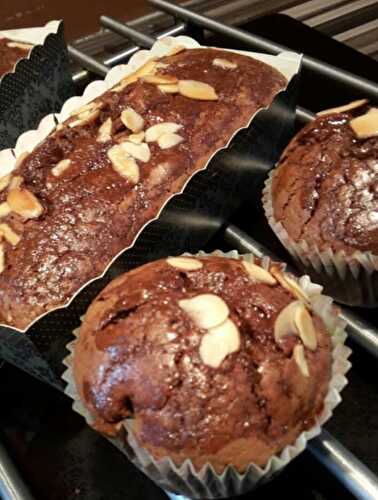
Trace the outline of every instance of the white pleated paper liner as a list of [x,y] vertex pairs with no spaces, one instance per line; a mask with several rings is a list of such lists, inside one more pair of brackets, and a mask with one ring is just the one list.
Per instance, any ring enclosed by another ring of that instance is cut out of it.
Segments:
[[[76,110],[102,95],[124,78],[135,72],[150,60],[166,56],[179,47],[184,47],[188,49],[200,49],[209,47],[202,46],[195,40],[186,36],[167,37],[157,41],[150,50],[140,50],[131,57],[127,64],[121,64],[111,68],[104,79],[91,82],[85,89],[81,96],[75,96],[66,100],[58,114],[48,114],[40,122],[38,128],[24,132],[20,135],[14,148],[0,150],[0,177],[6,175],[14,170],[16,164],[21,155],[29,153],[43,141],[48,135],[54,131],[57,125],[63,122]],[[95,276],[88,281],[62,304],[47,311],[35,319],[24,329],[13,328],[20,332],[25,332],[35,323],[44,316],[58,309],[68,307],[75,298],[92,282],[104,276],[118,256],[126,250],[133,247],[139,236],[147,225],[159,218],[163,210],[170,199],[184,192],[188,183],[199,172],[206,169],[213,158],[220,150],[227,149],[238,132],[249,127],[257,114],[267,106],[258,109],[244,126],[234,131],[234,132],[225,145],[215,150],[207,162],[188,177],[181,190],[169,195],[156,214],[141,227],[130,245],[124,248],[111,259],[100,275]],[[284,75],[287,80],[287,85],[273,96],[285,91],[293,78],[298,74],[301,63],[301,55],[291,52],[283,52],[275,56],[248,51],[228,50],[236,53],[256,59],[274,68]],[[0,326],[9,326],[0,323]]]
[[378,256],[370,252],[363,252],[356,250],[353,254],[349,255],[342,251],[335,252],[330,248],[321,251],[315,244],[303,240],[298,242],[294,241],[289,235],[281,222],[277,222],[274,216],[272,193],[272,181],[275,173],[275,169],[270,172],[263,191],[263,204],[266,217],[271,228],[283,245],[290,253],[299,265],[302,271],[309,274],[313,280],[323,285],[326,293],[338,301],[352,306],[373,307],[378,306]]
[[[331,416],[334,409],[341,401],[340,393],[347,383],[345,375],[351,365],[348,360],[351,350],[344,345],[345,337],[345,322],[340,319],[330,297],[322,295],[322,287],[311,282],[307,275],[296,280],[307,297],[312,310],[321,317],[332,336],[333,352],[332,373],[323,409],[312,428],[301,433],[293,444],[285,447],[279,455],[272,456],[264,468],[251,463],[243,474],[238,472],[231,464],[219,475],[209,463],[197,470],[189,459],[178,466],[168,457],[156,460],[144,448],[139,445],[133,434],[133,419],[127,419],[121,423],[118,436],[109,440],[135,465],[162,488],[192,498],[204,499],[225,498],[246,493],[262,483],[270,480],[292,460],[305,449],[308,440],[318,435],[321,431],[321,427]],[[73,399],[73,409],[85,418],[89,426],[94,421],[80,400],[75,385],[72,369],[76,340],[66,346],[70,353],[64,361],[67,368],[62,378],[67,382],[66,394]],[[216,255],[234,259],[242,258],[249,262],[255,261],[253,255],[249,254],[240,256],[237,251],[225,253],[218,251],[211,254],[201,252],[196,256]],[[263,258],[263,266],[268,269],[270,262],[269,258]],[[74,333],[76,338],[81,334],[78,328]]]

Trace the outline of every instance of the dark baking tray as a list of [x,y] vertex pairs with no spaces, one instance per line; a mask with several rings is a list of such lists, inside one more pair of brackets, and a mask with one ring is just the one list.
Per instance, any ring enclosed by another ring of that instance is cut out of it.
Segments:
[[[72,412],[69,400],[57,391],[28,376],[10,365],[6,365],[0,372],[1,377],[0,392],[1,409],[0,424],[3,439],[36,500],[88,500],[161,499],[166,498],[164,493],[139,472],[109,443],[86,426],[81,418]],[[349,376],[350,383],[343,394],[344,402],[326,428],[377,474],[378,472],[378,430],[377,426],[378,404],[375,360],[364,351],[354,347],[353,369]],[[377,73],[377,64],[356,52],[285,16],[276,15],[263,18],[242,26],[247,30],[334,64],[375,81]],[[274,482],[246,496],[252,499],[274,498],[344,500],[354,498],[307,451],[294,460]],[[282,256],[286,256],[264,222],[259,204],[256,200],[251,200],[233,217],[233,222]],[[340,100],[340,89],[327,88],[328,103],[323,106],[324,91],[321,96],[315,80],[305,79],[301,89],[300,103],[314,111]],[[208,244],[208,249],[221,248],[228,248],[220,234]],[[230,41],[217,36],[212,42],[221,46],[231,46]],[[376,309],[368,313],[377,325]]]

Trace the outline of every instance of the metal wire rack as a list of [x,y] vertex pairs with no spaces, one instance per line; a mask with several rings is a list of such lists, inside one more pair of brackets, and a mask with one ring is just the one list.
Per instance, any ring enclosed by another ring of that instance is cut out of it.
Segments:
[[[159,9],[174,16],[176,20],[175,25],[161,33],[155,38],[107,16],[102,16],[99,21],[102,26],[132,42],[134,45],[109,57],[103,61],[99,61],[72,46],[68,46],[70,57],[83,68],[73,75],[74,82],[79,86],[94,76],[104,77],[112,66],[126,62],[130,56],[141,48],[150,48],[157,39],[187,33],[205,37],[204,30],[224,36],[248,46],[252,49],[275,54],[290,49],[269,40],[219,22],[178,5],[170,3],[165,0],[149,0],[150,3]],[[365,500],[376,500],[378,496],[378,477],[328,432],[324,430],[320,436],[310,441],[308,448],[311,454],[325,466],[357,498]],[[367,97],[373,102],[378,103],[378,89],[376,83],[304,54],[303,64],[308,70],[327,79],[330,83],[337,82],[347,87],[357,97]],[[373,356],[378,358],[378,330],[349,308],[343,307],[342,316],[347,323],[347,329],[350,339]],[[30,493],[7,455],[5,448],[0,446],[0,496],[6,500],[32,500]],[[222,235],[224,242],[242,252],[251,252],[257,256],[268,255],[277,261],[277,256],[236,226],[228,225]],[[298,125],[302,125],[312,119],[314,115],[312,111],[297,106],[296,115]],[[182,497],[167,493],[173,499],[184,499]]]

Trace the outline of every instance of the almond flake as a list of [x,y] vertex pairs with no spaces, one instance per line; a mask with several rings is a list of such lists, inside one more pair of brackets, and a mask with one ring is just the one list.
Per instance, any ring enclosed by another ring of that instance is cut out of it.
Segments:
[[64,159],[62,160],[56,164],[56,166],[51,169],[51,173],[56,177],[58,177],[64,173],[70,166],[71,164],[71,160],[69,159]]
[[130,107],[128,107],[122,111],[121,116],[121,120],[125,126],[133,132],[136,133],[140,132],[143,129],[144,125],[144,120],[142,116]]
[[0,204],[0,218],[7,216],[11,211],[11,210],[7,202],[4,202]]
[[120,145],[128,155],[140,161],[145,163],[149,161],[151,156],[150,150],[148,144],[144,143],[138,144],[131,142],[124,142],[120,144]]
[[178,82],[178,80],[176,77],[168,75],[161,75],[153,74],[151,75],[146,75],[142,77],[142,80],[148,83],[159,85],[160,84],[174,84]]
[[295,322],[295,315],[298,308],[302,306],[300,301],[294,301],[289,304],[281,310],[277,317],[275,321],[274,328],[274,337],[276,342],[278,343],[285,337],[289,335],[298,335],[297,328]]
[[12,189],[8,194],[7,198],[7,202],[11,210],[26,219],[37,218],[41,215],[43,211],[43,207],[39,202],[35,195],[26,189]]
[[201,269],[203,266],[202,262],[196,259],[188,257],[170,257],[166,259],[166,261],[170,266],[180,269],[189,271]]
[[173,133],[166,133],[161,135],[158,139],[158,144],[161,149],[168,149],[177,145],[183,141],[184,139],[180,135]]
[[223,69],[235,69],[237,66],[237,64],[226,59],[220,58],[215,58],[212,62],[213,65],[219,67],[220,67]]
[[349,111],[364,105],[367,104],[368,100],[366,99],[359,99],[361,100],[356,100],[349,103],[348,104],[337,107],[331,108],[324,110],[321,111],[317,113],[317,116],[321,116],[334,113],[340,113]]
[[70,116],[79,116],[93,111],[94,110],[99,109],[103,107],[104,103],[100,101],[94,102],[96,101],[92,101],[74,110],[70,113]]
[[119,84],[111,89],[112,92],[117,92],[122,90],[128,85],[136,81],[141,77],[148,74],[153,74],[156,70],[156,60],[152,59],[148,61],[136,71],[122,79]]
[[112,126],[112,120],[109,116],[102,124],[99,128],[97,138],[97,142],[103,143],[107,142],[112,139],[111,138]]
[[123,177],[127,179],[134,184],[138,183],[139,179],[139,169],[138,165],[134,159],[129,156],[121,145],[116,145],[108,150],[107,155],[111,162],[114,170]]
[[83,112],[78,115],[77,114],[77,119],[72,121],[67,124],[71,128],[76,128],[74,127],[85,125],[89,123],[94,121],[99,115],[100,111],[99,109],[94,109],[93,111],[89,110]]
[[153,142],[158,140],[161,135],[168,133],[175,133],[182,128],[182,125],[172,122],[164,122],[152,126],[148,128],[145,132],[145,138],[146,142]]
[[224,322],[217,326],[209,329],[207,333],[202,337],[199,350],[202,361],[207,365],[213,368],[218,368],[228,355],[239,350],[240,346],[240,337],[238,329],[231,319],[226,319]]
[[7,175],[0,177],[0,192],[4,190],[8,185],[11,179],[11,174],[7,174]]
[[309,301],[304,292],[296,281],[287,275],[282,273],[280,269],[273,265],[270,269],[270,273],[275,277],[282,287],[286,289],[295,297],[303,302],[308,303]]
[[21,186],[23,182],[23,178],[20,176],[14,176],[11,180],[9,184],[9,190],[17,189]]
[[21,240],[20,236],[15,233],[8,224],[2,223],[4,224],[0,224],[0,235],[4,236],[4,237],[12,246],[16,246],[20,241]]
[[173,93],[171,94],[178,93],[179,91],[179,89],[178,84],[174,83],[176,84],[161,84],[157,86],[159,90],[160,90],[165,93]]
[[143,141],[145,137],[145,133],[142,131],[136,134],[131,134],[127,137],[127,141],[137,144],[141,144]]
[[18,48],[22,50],[31,50],[33,47],[33,45],[31,44],[15,42],[8,42],[7,45],[10,48]]
[[303,376],[308,377],[310,376],[309,371],[305,356],[305,353],[303,345],[299,344],[294,347],[293,351],[293,355],[294,359],[300,370]]
[[184,310],[196,325],[200,328],[204,328],[206,329],[218,326],[226,320],[229,314],[229,310],[227,304],[219,296],[211,294],[201,294],[189,299],[183,299],[178,302],[180,308]]
[[299,335],[305,347],[313,351],[317,349],[317,340],[316,333],[311,315],[303,304],[302,302],[300,306],[295,310],[294,317],[294,322],[296,326]]
[[378,113],[374,112],[370,113],[369,112],[365,114],[350,120],[349,124],[357,136],[357,137],[362,139],[372,137],[378,135]]
[[0,273],[2,273],[4,271],[5,267],[5,253],[3,244],[0,244]]
[[242,263],[248,275],[252,280],[269,285],[275,285],[277,282],[275,278],[266,270],[260,266],[246,261],[243,261]]
[[218,98],[214,88],[207,84],[199,81],[193,80],[180,80],[178,84],[180,94],[186,97],[198,100],[217,100]]

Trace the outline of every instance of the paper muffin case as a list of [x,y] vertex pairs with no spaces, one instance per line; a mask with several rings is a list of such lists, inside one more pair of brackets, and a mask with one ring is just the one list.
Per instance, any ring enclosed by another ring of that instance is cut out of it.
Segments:
[[[322,425],[331,417],[334,409],[341,401],[340,393],[347,383],[345,375],[352,365],[347,361],[352,351],[344,345],[346,337],[344,321],[340,319],[338,309],[333,306],[331,298],[322,294],[322,287],[311,282],[307,275],[298,279],[291,275],[296,280],[307,297],[313,311],[322,318],[328,330],[332,333],[333,353],[332,372],[328,392],[324,401],[324,406],[313,427],[301,433],[293,444],[285,447],[279,455],[272,456],[264,468],[251,463],[243,474],[230,465],[219,475],[210,464],[204,465],[200,470],[196,470],[192,462],[188,459],[178,466],[168,457],[158,460],[154,459],[149,452],[139,445],[132,431],[132,419],[126,419],[122,423],[117,438],[107,438],[136,466],[163,489],[195,499],[207,499],[224,498],[243,494],[270,480],[306,448],[307,441],[320,434]],[[73,409],[85,418],[89,426],[93,421],[91,415],[81,402],[76,389],[72,369],[76,339],[66,346],[70,353],[63,362],[67,368],[62,377],[67,383],[65,393],[74,400]],[[239,255],[237,251],[225,253],[217,251],[210,254],[200,252],[194,256],[202,257],[216,255],[232,259],[243,259],[252,263],[255,257],[251,254]],[[261,263],[267,270],[271,261],[265,256]],[[73,333],[77,339],[81,333],[78,327]]]
[[314,281],[323,285],[325,292],[331,296],[337,301],[351,306],[374,307],[378,305],[378,256],[370,252],[363,252],[356,250],[353,254],[349,255],[342,251],[335,252],[329,247],[321,251],[317,246],[304,241],[296,242],[290,237],[283,225],[275,220],[273,208],[272,191],[272,183],[275,169],[270,172],[263,191],[263,204],[266,217],[271,228],[283,245],[290,253],[300,267],[301,271],[308,273]]

